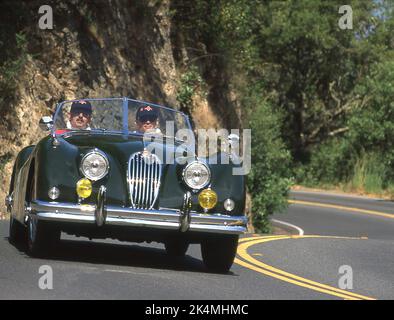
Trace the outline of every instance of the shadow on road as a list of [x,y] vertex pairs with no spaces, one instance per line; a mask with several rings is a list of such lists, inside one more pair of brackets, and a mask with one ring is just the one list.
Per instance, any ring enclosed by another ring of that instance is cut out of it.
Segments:
[[[211,273],[205,267],[202,261],[186,254],[186,257],[174,257],[167,255],[165,249],[146,247],[133,244],[104,243],[85,240],[74,240],[62,239],[56,246],[53,253],[48,254],[46,259],[71,262],[86,263],[101,265],[124,266],[141,268],[164,269],[180,271]],[[14,245],[19,251],[26,254],[26,247],[23,245]],[[231,271],[226,275],[234,275]],[[4,238],[7,242],[9,238]]]
[[392,204],[394,203],[394,199],[378,199],[377,202],[383,203]]
[[79,240],[62,240],[58,246],[56,252],[51,255],[51,259],[109,265],[126,266],[160,269],[182,270],[203,272],[205,269],[201,261],[190,256],[180,257],[171,257],[167,255],[164,249],[144,247],[136,245],[124,244],[112,244]]

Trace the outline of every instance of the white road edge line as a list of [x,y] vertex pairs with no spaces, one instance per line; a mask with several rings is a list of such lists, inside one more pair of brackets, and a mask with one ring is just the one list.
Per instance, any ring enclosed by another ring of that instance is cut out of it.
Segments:
[[303,236],[304,234],[304,230],[299,227],[294,225],[287,222],[282,221],[275,219],[271,219],[271,221],[275,223],[284,225],[294,229],[298,231],[299,235],[299,236]]

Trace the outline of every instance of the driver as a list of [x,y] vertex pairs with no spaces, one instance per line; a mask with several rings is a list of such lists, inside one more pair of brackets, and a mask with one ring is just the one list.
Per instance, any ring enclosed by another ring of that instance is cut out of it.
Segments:
[[145,106],[139,107],[136,114],[136,120],[137,132],[140,133],[161,133],[160,129],[158,127],[159,123],[158,118],[159,118],[159,114],[158,109],[152,106],[146,105]]
[[77,129],[78,130],[91,130],[90,126],[92,111],[92,107],[90,103],[90,102],[84,100],[80,100],[72,103],[70,111],[69,121],[67,124],[67,128],[73,130]]

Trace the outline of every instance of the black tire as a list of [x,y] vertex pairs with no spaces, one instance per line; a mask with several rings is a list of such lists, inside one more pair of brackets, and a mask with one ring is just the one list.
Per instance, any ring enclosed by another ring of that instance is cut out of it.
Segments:
[[181,241],[169,241],[165,243],[165,248],[168,255],[175,257],[181,257],[185,256],[189,246],[189,243],[179,240]]
[[39,258],[46,257],[51,253],[55,246],[60,240],[60,230],[54,228],[49,224],[47,222],[38,220],[36,217],[30,217],[28,222],[27,247],[27,251],[30,256]]
[[27,234],[26,233],[26,228],[17,220],[10,213],[9,232],[9,242],[12,244],[21,244],[25,243]]
[[201,243],[201,250],[203,261],[205,265],[210,271],[222,273],[227,273],[230,269],[234,261],[235,256],[237,251],[238,243],[239,236],[227,235],[221,235],[214,239],[210,239],[206,240]]

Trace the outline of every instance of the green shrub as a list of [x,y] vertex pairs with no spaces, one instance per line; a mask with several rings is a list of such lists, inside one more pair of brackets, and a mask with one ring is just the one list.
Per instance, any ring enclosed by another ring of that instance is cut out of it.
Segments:
[[350,145],[346,139],[333,138],[320,145],[315,146],[310,152],[310,161],[306,164],[297,166],[295,171],[297,182],[310,187],[328,187],[340,184],[342,182],[348,180],[352,173],[357,157],[356,152],[351,144]]
[[192,104],[192,100],[194,95],[198,90],[205,95],[204,82],[196,66],[191,66],[181,77],[181,81],[179,90],[176,98],[179,103],[181,108],[191,110]]
[[356,163],[354,169],[354,173],[349,183],[352,190],[366,191],[368,193],[382,193],[384,188],[388,185],[385,185],[384,179],[386,175],[386,171],[387,169],[381,156],[374,153],[368,154],[362,154]]
[[252,167],[247,179],[247,185],[252,197],[252,221],[255,228],[256,232],[269,232],[269,222],[268,218],[270,214],[283,210],[287,205],[288,192],[292,181],[290,175],[290,153],[285,147],[280,136],[280,118],[267,103],[261,102],[257,106],[250,118],[249,122],[252,132]]
[[16,33],[15,35],[17,55],[15,56],[10,54],[10,58],[2,62],[0,66],[0,110],[4,101],[12,96],[17,82],[17,77],[22,68],[26,62],[28,54],[27,47],[27,41],[25,33]]

